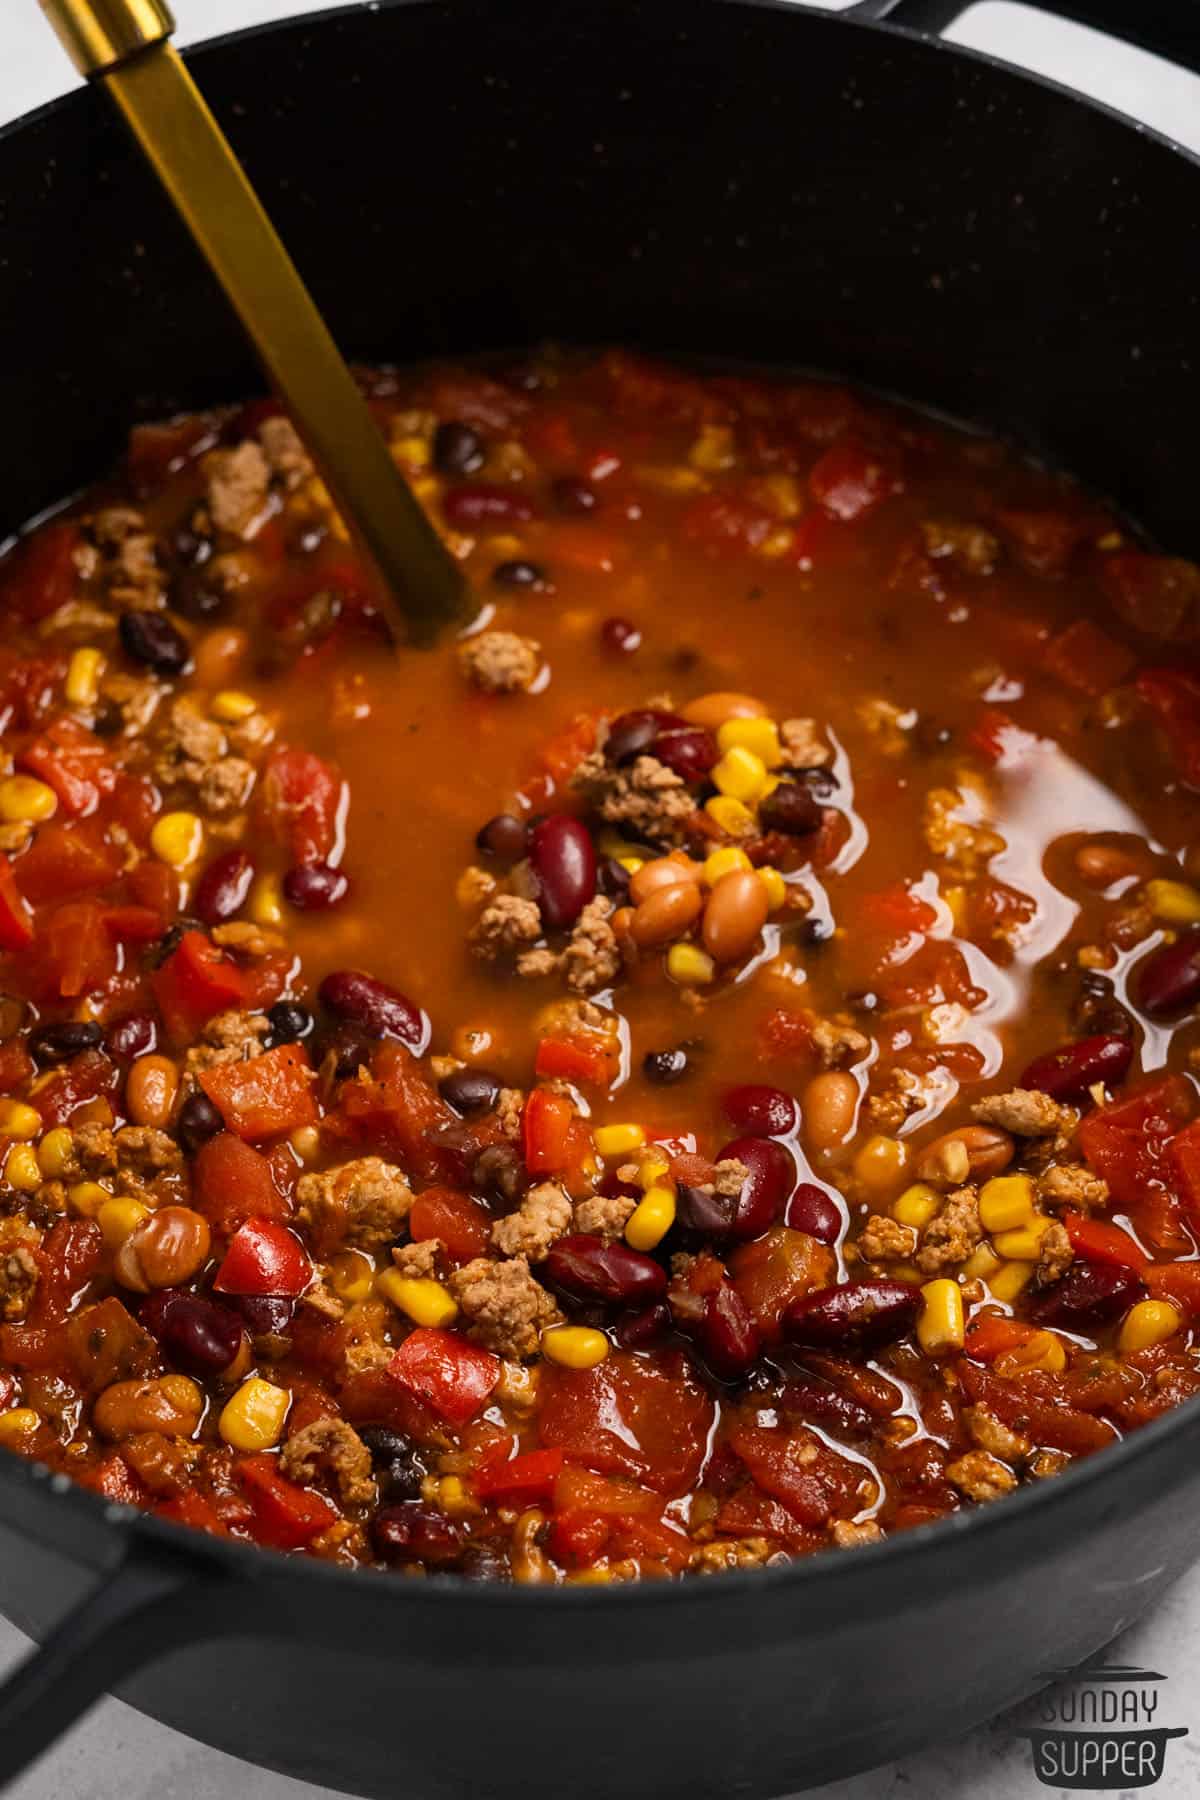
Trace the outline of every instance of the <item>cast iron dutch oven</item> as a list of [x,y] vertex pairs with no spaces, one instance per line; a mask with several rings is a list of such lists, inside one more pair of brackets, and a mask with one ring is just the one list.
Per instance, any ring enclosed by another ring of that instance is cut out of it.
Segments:
[[[194,56],[200,78],[345,347],[361,358],[415,357],[558,338],[823,368],[986,424],[1080,474],[1181,554],[1200,553],[1194,446],[1200,401],[1200,171],[1178,148],[1063,90],[936,41],[955,3],[870,0],[841,16],[739,0],[387,0],[225,40]],[[1104,1645],[1177,1577],[1200,1548],[1200,1405],[1190,1404],[1063,1477],[876,1547],[692,1583],[549,1591],[353,1573],[182,1532],[0,1454],[0,1607],[43,1646],[0,1693],[0,1767],[11,1776],[108,1688],[178,1729],[247,1759],[361,1795],[447,1796],[775,1796],[864,1768],[972,1726]],[[6,460],[0,530],[14,527],[106,465],[133,419],[254,390],[257,376],[223,306],[99,97],[84,94],[44,110],[0,139],[0,319],[4,320]],[[1062,8],[1184,60],[1197,43],[1191,0],[1071,0]]]

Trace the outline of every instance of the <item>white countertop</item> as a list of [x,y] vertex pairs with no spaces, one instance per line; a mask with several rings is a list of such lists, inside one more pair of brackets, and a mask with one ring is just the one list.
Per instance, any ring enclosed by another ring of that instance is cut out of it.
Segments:
[[[13,1800],[334,1800],[333,1792],[252,1768],[151,1722],[120,1703],[107,1700],[12,1790]],[[959,42],[998,54],[1093,95],[1200,151],[1200,79],[1143,53],[1004,0],[983,0],[949,35]],[[1032,1771],[1029,1746],[998,1726],[876,1772],[819,1789],[819,1800],[1036,1800],[1060,1791],[1037,1782]],[[1154,1791],[1157,1800],[1183,1800],[1200,1792],[1200,1667],[1191,1654],[1200,1620],[1200,1566],[1143,1623],[1126,1634],[1112,1650],[1110,1661],[1156,1669],[1166,1676],[1156,1724],[1191,1726],[1194,1736],[1168,1746],[1165,1775]],[[71,73],[32,0],[4,0],[0,37],[0,123],[72,86]],[[174,0],[183,43],[245,25],[321,9],[328,0]],[[13,1665],[25,1646],[20,1634],[0,1620],[0,1669]],[[964,1604],[963,1630],[987,1630],[986,1620],[972,1620]],[[1128,0],[1131,18],[1137,15],[1137,0]],[[1110,1792],[1124,1794],[1114,1777]]]

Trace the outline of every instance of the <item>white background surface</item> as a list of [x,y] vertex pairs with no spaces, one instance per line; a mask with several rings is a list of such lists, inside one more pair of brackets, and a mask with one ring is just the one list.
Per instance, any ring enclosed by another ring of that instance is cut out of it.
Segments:
[[[118,1702],[106,1701],[12,1791],[15,1800],[333,1800],[329,1791],[255,1770],[144,1719]],[[984,0],[949,34],[959,42],[1000,55],[1093,95],[1200,151],[1200,79],[1154,58],[1004,0]],[[821,1800],[1039,1800],[1053,1793],[1033,1778],[1028,1747],[995,1727],[875,1773],[818,1790]],[[1156,1723],[1191,1726],[1194,1736],[1168,1746],[1166,1775],[1154,1790],[1155,1800],[1180,1800],[1200,1794],[1200,1667],[1191,1653],[1200,1621],[1200,1568],[1144,1623],[1126,1635],[1113,1650],[1113,1661],[1156,1668],[1167,1676]],[[0,123],[72,86],[70,70],[32,0],[0,0]],[[174,0],[183,43],[244,25],[321,9],[326,0]],[[0,1666],[9,1667],[24,1649],[19,1634],[0,1620]],[[964,1596],[962,1630],[987,1631],[987,1620],[971,1616],[969,1596]],[[953,1646],[946,1645],[946,1679],[953,1680]],[[1179,222],[1181,230],[1196,230],[1194,219]],[[1136,18],[1139,0],[1128,0],[1130,16]],[[1068,1595],[1058,1595],[1053,1604],[1070,1604]],[[1194,0],[1177,0],[1182,14]]]

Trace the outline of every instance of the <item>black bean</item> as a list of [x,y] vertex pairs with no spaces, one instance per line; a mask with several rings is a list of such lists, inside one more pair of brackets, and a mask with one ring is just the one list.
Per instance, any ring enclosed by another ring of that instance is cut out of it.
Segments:
[[104,1035],[102,1027],[94,1021],[65,1021],[39,1027],[31,1034],[28,1044],[29,1052],[39,1064],[63,1062],[83,1051],[96,1048],[101,1042]]
[[680,1184],[677,1189],[676,1221],[682,1230],[704,1237],[723,1237],[731,1231],[738,1206],[738,1197],[710,1193],[703,1187],[696,1187]]
[[438,1088],[441,1097],[462,1116],[471,1116],[492,1110],[495,1106],[503,1085],[499,1077],[486,1069],[465,1067],[454,1071],[439,1081]]
[[541,589],[547,585],[547,575],[540,566],[527,560],[522,559],[503,562],[493,569],[491,577],[493,583],[502,587],[520,589]]
[[176,530],[171,545],[173,555],[177,562],[188,567],[197,567],[208,561],[214,551],[211,538],[199,534],[186,524]]
[[176,579],[172,586],[171,599],[173,609],[183,617],[194,622],[210,619],[223,608],[226,598],[224,591],[201,565],[197,568],[184,570]]
[[288,870],[283,879],[282,888],[284,896],[291,906],[304,911],[321,911],[330,909],[344,901],[349,890],[349,881],[344,872],[325,863],[299,864]]
[[120,616],[119,637],[123,648],[130,657],[162,675],[172,676],[182,674],[189,665],[190,651],[185,639],[166,617],[159,613],[128,611]]
[[460,1559],[457,1572],[464,1580],[512,1581],[512,1570],[507,1554],[502,1550],[489,1545],[475,1545],[467,1548]]
[[516,815],[503,813],[493,817],[477,833],[475,841],[477,848],[505,863],[512,863],[519,860],[527,853],[528,829],[526,823]]
[[623,904],[627,898],[631,876],[616,857],[600,859],[597,870],[597,888],[604,896],[618,904]]
[[555,480],[552,485],[552,497],[555,505],[562,511],[579,517],[591,512],[599,505],[599,495],[591,484],[580,478],[565,476]]
[[472,474],[481,468],[485,459],[485,449],[483,439],[473,427],[461,421],[447,421],[437,427],[433,442],[433,465],[440,473],[450,476],[460,476]]
[[687,1051],[681,1046],[665,1050],[648,1052],[643,1060],[643,1074],[645,1079],[657,1085],[669,1085],[682,1079],[688,1071],[689,1063]]
[[275,1003],[266,1014],[271,1027],[270,1040],[271,1047],[282,1044],[300,1041],[308,1036],[314,1028],[314,1016],[309,1010],[298,1002],[285,1000]]
[[511,1203],[519,1196],[525,1185],[524,1167],[519,1153],[511,1143],[500,1143],[488,1146],[476,1157],[472,1172],[472,1185],[486,1194],[491,1194],[503,1202]]
[[820,827],[823,815],[822,808],[808,787],[797,782],[785,780],[780,782],[759,804],[759,818],[762,831],[797,836],[808,835]]
[[183,1102],[177,1119],[176,1132],[185,1150],[193,1156],[206,1141],[224,1129],[224,1122],[221,1114],[213,1102],[201,1090],[196,1090]]
[[413,1445],[403,1434],[386,1427],[370,1427],[359,1433],[371,1456],[372,1464],[378,1478],[381,1500],[394,1501],[419,1498],[426,1471]]

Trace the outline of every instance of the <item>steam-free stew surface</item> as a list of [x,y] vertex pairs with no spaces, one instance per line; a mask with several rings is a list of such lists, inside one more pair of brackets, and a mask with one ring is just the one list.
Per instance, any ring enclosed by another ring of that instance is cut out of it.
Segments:
[[1098,503],[1002,447],[819,383],[695,376],[625,355],[546,356],[519,367],[363,377],[396,459],[472,580],[480,612],[464,636],[426,655],[388,647],[344,530],[288,421],[269,404],[136,429],[117,477],[17,545],[0,570],[8,629],[2,655],[0,1173],[0,1441],[104,1492],[198,1527],[335,1560],[526,1581],[615,1580],[723,1569],[860,1543],[1050,1477],[1196,1391],[1200,1129],[1192,1065],[1200,991],[1199,678],[1190,672],[1200,581],[1192,564],[1149,553]]

